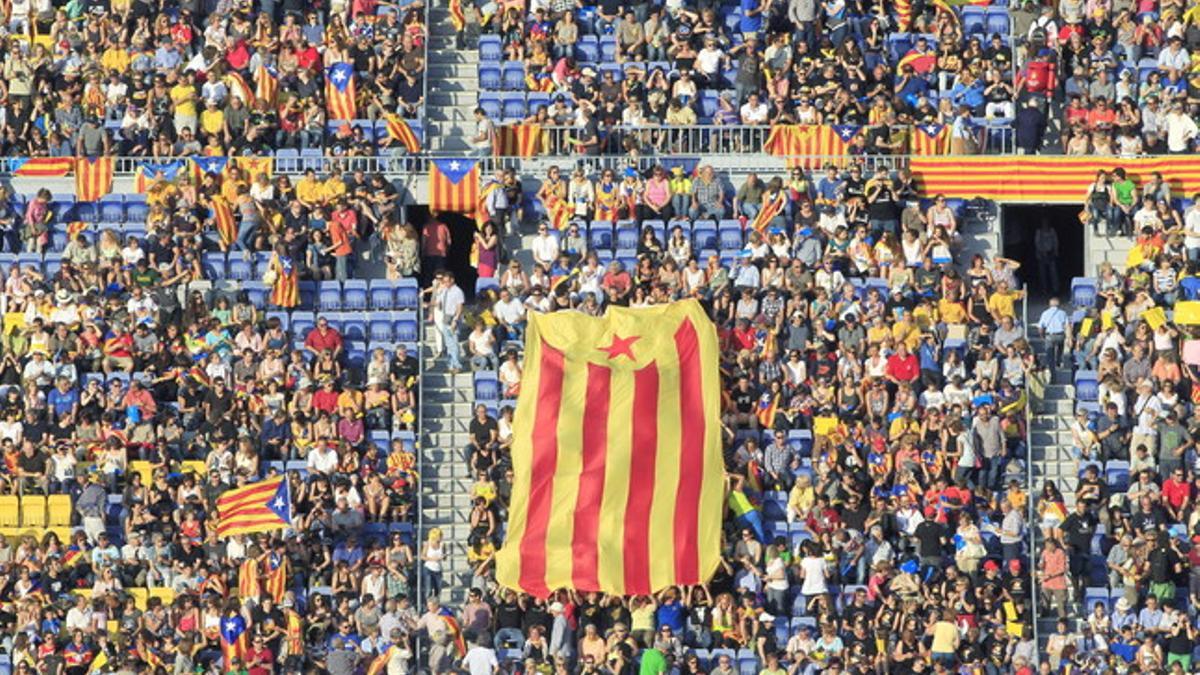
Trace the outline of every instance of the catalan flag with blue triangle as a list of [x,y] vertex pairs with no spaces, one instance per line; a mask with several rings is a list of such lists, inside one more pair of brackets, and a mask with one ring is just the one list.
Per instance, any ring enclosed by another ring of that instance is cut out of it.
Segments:
[[430,166],[429,193],[429,210],[434,211],[443,211],[474,214],[477,210],[479,191],[479,179],[478,160],[469,158],[431,159]]
[[170,182],[175,182],[191,170],[191,164],[186,158],[163,162],[145,161],[139,162],[135,170],[135,188],[138,193],[145,193],[158,177]]
[[279,83],[277,69],[272,65],[259,65],[254,74],[255,86],[255,96],[257,101],[262,101],[272,106],[275,105],[276,101]]
[[218,157],[198,156],[191,158],[196,167],[199,172],[212,175],[219,175],[223,173],[230,160],[226,157]]
[[236,672],[231,666],[234,658],[241,659],[247,650],[248,641],[246,621],[243,617],[235,615],[222,617],[220,627],[220,641],[226,672]]
[[356,118],[356,102],[355,71],[352,63],[334,63],[326,70],[326,109],[330,120],[351,120]]
[[272,531],[291,527],[291,502],[290,488],[285,476],[281,476],[223,492],[217,501],[218,520],[217,535],[222,538],[244,534]]
[[921,124],[915,126],[911,135],[911,146],[910,150],[913,155],[927,156],[948,154],[950,146],[950,127],[942,124]]

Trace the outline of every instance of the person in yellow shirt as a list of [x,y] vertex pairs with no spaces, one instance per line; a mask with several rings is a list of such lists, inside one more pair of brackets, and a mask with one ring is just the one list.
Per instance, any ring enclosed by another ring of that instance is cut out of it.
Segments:
[[347,193],[347,188],[340,170],[334,169],[329,177],[324,182],[322,186],[322,201],[327,204],[331,204]]
[[956,297],[943,297],[938,302],[938,307],[937,311],[942,323],[949,325],[954,324],[962,324],[966,322],[967,318],[966,310],[961,301]]
[[177,134],[185,127],[196,130],[199,112],[197,102],[198,97],[194,82],[194,74],[190,73],[169,89],[169,96],[174,108],[174,123]]
[[127,72],[130,64],[131,58],[129,53],[122,41],[118,41],[104,51],[101,57],[101,65],[107,72],[112,73],[122,74]]
[[207,101],[205,110],[200,114],[200,129],[201,135],[209,139],[213,139],[218,138],[223,131],[225,118],[224,112],[218,105],[216,101],[211,99]]
[[912,314],[909,312],[904,312],[898,316],[896,321],[892,327],[892,337],[897,343],[902,342],[907,346],[910,351],[914,350],[918,344],[920,339],[920,332],[918,328],[911,320]]
[[1024,291],[1010,290],[1007,282],[1001,281],[997,285],[996,291],[991,294],[987,301],[987,309],[995,321],[999,322],[1001,318],[1006,317],[1015,318],[1015,302],[1024,296]]
[[297,199],[301,204],[310,209],[320,205],[322,198],[323,187],[321,181],[317,179],[314,170],[308,169],[300,180],[295,184],[295,194]]

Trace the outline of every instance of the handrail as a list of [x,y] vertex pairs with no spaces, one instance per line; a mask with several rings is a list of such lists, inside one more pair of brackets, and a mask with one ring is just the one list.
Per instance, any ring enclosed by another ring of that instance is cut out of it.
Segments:
[[[1036,548],[1036,535],[1039,529],[1035,522],[1036,511],[1034,502],[1035,486],[1033,464],[1033,440],[1032,430],[1035,407],[1039,396],[1034,385],[1034,379],[1042,376],[1036,367],[1025,379],[1024,387],[1026,399],[1025,414],[1026,419],[1025,430],[1026,458],[1026,535],[1029,554],[1028,572],[1030,587],[1030,602],[1032,638],[1035,645],[1039,644],[1038,607]],[[1030,333],[1028,318],[1028,308],[1029,302],[1027,292],[1022,299],[1022,323],[1027,339]]]
[[422,74],[422,101],[418,115],[418,119],[424,124],[427,118],[427,110],[429,103],[429,58],[430,42],[432,38],[432,27],[430,10],[432,4],[432,0],[424,0],[424,14],[423,19],[425,32],[423,62],[424,66]]
[[[422,564],[420,558],[421,548],[425,539],[423,498],[424,482],[425,478],[423,470],[423,442],[424,426],[423,422],[425,371],[425,359],[424,352],[426,327],[425,322],[425,302],[417,302],[418,344],[417,353],[418,365],[414,441],[415,468],[417,477],[415,500],[416,520],[414,548],[416,555],[413,572],[416,577],[415,589],[418,607],[424,603]],[[415,661],[419,661],[422,650],[421,638],[419,632],[415,636],[414,651]]]

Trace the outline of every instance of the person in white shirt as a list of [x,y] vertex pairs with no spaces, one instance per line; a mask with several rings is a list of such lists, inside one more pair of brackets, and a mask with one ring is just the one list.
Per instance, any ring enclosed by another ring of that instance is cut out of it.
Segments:
[[1198,128],[1193,118],[1184,111],[1182,102],[1176,101],[1171,104],[1170,110],[1166,116],[1164,122],[1166,133],[1168,151],[1172,153],[1181,153],[1188,152],[1192,141],[1197,137]]
[[476,370],[496,370],[495,335],[487,329],[483,322],[478,322],[468,337],[468,344],[471,354],[472,367]]
[[499,299],[493,307],[493,312],[498,322],[505,330],[507,339],[520,339],[523,334],[525,319],[525,309],[521,301],[514,297],[508,289],[501,289]]
[[767,105],[760,100],[758,94],[750,94],[746,103],[740,107],[740,115],[742,123],[748,125],[759,125],[767,123],[769,116],[769,109]]
[[1170,81],[1177,81],[1181,73],[1190,66],[1190,57],[1186,49],[1184,49],[1182,39],[1178,37],[1173,37],[1169,39],[1167,48],[1161,50],[1158,55],[1157,64],[1160,70],[1166,70]]
[[323,443],[318,445],[309,451],[307,461],[307,465],[308,471],[328,475],[332,474],[336,470],[338,463],[338,454],[329,444]]
[[481,107],[477,107],[474,112],[476,123],[476,128],[475,135],[470,139],[470,143],[478,155],[486,155],[492,152],[495,130],[494,124],[488,117],[485,110]]
[[706,37],[703,48],[697,53],[695,62],[696,70],[702,75],[704,80],[712,84],[716,82],[715,78],[719,75],[721,66],[726,57],[719,47],[715,37]]
[[536,263],[543,265],[548,268],[553,264],[557,257],[559,252],[559,246],[557,237],[549,233],[549,228],[547,222],[541,222],[538,227],[538,234],[535,236],[531,245],[531,252]]
[[499,663],[494,649],[487,645],[481,640],[472,646],[462,660],[462,665],[472,675],[493,675],[499,671]]

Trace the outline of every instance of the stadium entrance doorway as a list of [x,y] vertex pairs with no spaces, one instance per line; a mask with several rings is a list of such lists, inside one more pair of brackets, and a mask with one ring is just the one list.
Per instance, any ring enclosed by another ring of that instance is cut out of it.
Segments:
[[[1068,294],[1071,278],[1083,275],[1085,240],[1083,226],[1078,219],[1079,205],[1007,205],[1002,207],[1003,255],[1022,264],[1018,276],[1025,281],[1031,298],[1044,299],[1056,294],[1062,296]],[[1036,231],[1045,223],[1057,234],[1059,253],[1052,268],[1039,264],[1035,244]]]
[[[475,268],[471,265],[470,254],[475,228],[474,220],[462,214],[447,212],[442,212],[439,217],[449,227],[451,234],[451,244],[446,261],[446,268],[454,273],[457,284],[469,298],[473,297],[477,276]],[[428,205],[414,205],[408,207],[408,216],[420,234],[423,225],[430,219]],[[434,271],[422,269],[421,274],[423,285],[427,284]]]

